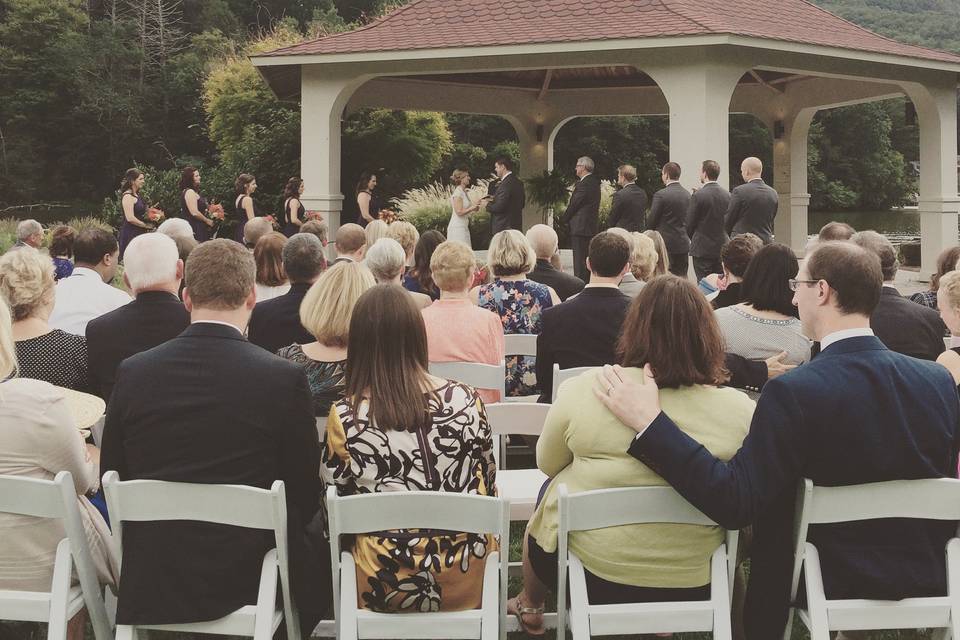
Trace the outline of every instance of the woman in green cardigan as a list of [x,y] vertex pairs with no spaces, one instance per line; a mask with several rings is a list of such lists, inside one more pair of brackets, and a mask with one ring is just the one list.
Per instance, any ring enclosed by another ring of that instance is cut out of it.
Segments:
[[[649,363],[661,389],[662,409],[689,435],[703,444],[714,455],[726,461],[736,453],[747,433],[755,405],[743,392],[719,386],[725,379],[723,340],[709,304],[693,284],[685,279],[665,275],[650,282],[632,303],[625,319],[619,346],[620,362],[631,376],[641,378],[644,365]],[[537,446],[537,466],[551,478],[528,525],[523,552],[524,591],[508,603],[508,611],[517,616],[527,633],[543,634],[542,612],[548,585],[555,585],[557,574],[557,486],[566,484],[570,493],[607,488],[667,485],[661,477],[626,453],[635,432],[615,418],[594,395],[595,370],[563,383],[554,401]],[[719,527],[646,523],[571,533],[569,547],[584,563],[591,602],[599,604],[705,599],[709,597],[709,558],[724,536]]]

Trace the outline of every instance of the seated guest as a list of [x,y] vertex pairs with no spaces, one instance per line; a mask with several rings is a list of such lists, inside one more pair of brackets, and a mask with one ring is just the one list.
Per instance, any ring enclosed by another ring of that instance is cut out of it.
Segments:
[[[134,294],[134,300],[130,303],[90,321],[85,329],[93,391],[108,403],[115,383],[117,369],[122,361],[133,355],[150,349],[180,335],[189,325],[190,316],[178,296],[183,276],[183,265],[175,241],[162,233],[137,235],[127,247],[124,258],[124,282]],[[197,243],[192,237],[184,239]]]
[[42,245],[44,234],[43,226],[35,220],[31,219],[27,219],[19,222],[16,228],[17,241],[10,249],[13,250],[26,247],[35,249],[39,249]]
[[273,232],[273,226],[270,220],[263,217],[254,217],[246,222],[243,226],[243,244],[251,251],[253,251],[258,241],[264,236]]
[[[79,429],[89,429],[102,415],[103,405],[95,398],[64,390],[39,380],[9,377],[15,373],[16,365],[9,313],[4,302],[0,300],[0,381],[0,474],[52,481],[59,471],[69,471],[72,476],[81,523],[100,584],[115,584],[117,572],[110,549],[110,532],[101,515],[85,496],[99,488],[99,451],[92,445],[86,445]],[[0,591],[50,591],[57,545],[66,535],[62,520],[0,513]],[[82,615],[69,624],[67,638],[79,640],[84,639]],[[78,402],[70,402],[73,397],[86,398]]]
[[[692,283],[674,276],[653,279],[630,305],[619,344],[621,376],[634,382],[652,374],[663,389],[659,400],[681,431],[724,461],[734,455],[747,433],[755,403],[738,391],[717,386],[724,378],[722,338],[707,302]],[[564,483],[571,493],[597,489],[665,485],[665,481],[650,468],[632,463],[627,451],[636,433],[606,410],[593,391],[599,372],[594,370],[565,382],[549,413],[537,446],[537,465],[551,479],[529,523],[523,551],[523,591],[508,603],[508,611],[517,616],[522,626],[536,634],[542,627],[544,596],[557,580],[557,488]],[[724,536],[720,528],[662,524],[645,524],[614,527],[572,533],[568,544],[584,564],[590,603],[602,604],[709,599],[710,557]]]
[[820,230],[817,238],[818,242],[841,241],[848,241],[857,231],[849,224],[841,222],[831,221],[824,225]]
[[721,263],[724,273],[718,278],[708,277],[704,279],[715,289],[719,289],[719,293],[713,299],[711,303],[714,309],[720,309],[743,302],[742,281],[750,262],[754,256],[763,246],[762,240],[754,234],[747,233],[736,236],[726,243],[721,250]]
[[348,261],[359,262],[363,260],[366,248],[366,238],[363,227],[357,224],[351,223],[343,225],[337,229],[335,237],[335,248],[337,256],[333,264],[341,262]]
[[435,230],[427,230],[419,239],[416,246],[414,256],[414,265],[405,276],[402,285],[408,290],[428,295],[432,300],[438,299],[440,294],[430,275],[430,259],[437,246],[446,240],[443,234]]
[[390,224],[388,228],[387,236],[399,242],[405,253],[406,259],[405,264],[408,268],[413,266],[414,254],[416,245],[419,239],[419,233],[414,225],[407,221],[399,220]]
[[[431,271],[433,279],[440,290],[440,298],[429,307],[421,310],[426,330],[429,362],[467,362],[497,365],[504,359],[504,346],[503,327],[499,317],[491,311],[477,307],[470,297],[470,290],[474,279],[475,259],[470,247],[460,242],[446,241],[438,246],[431,259]],[[487,403],[499,402],[501,398],[498,390],[479,389],[480,397]]]
[[74,265],[72,261],[73,251],[73,246],[76,236],[76,232],[72,227],[65,225],[58,225],[51,230],[50,238],[49,251],[52,258],[55,269],[55,281],[72,275]]
[[[679,411],[662,403],[659,372],[640,380],[615,367],[603,370],[594,388],[596,397],[638,435],[628,441],[628,452],[640,462],[639,470],[653,468],[695,507],[728,530],[753,524],[752,567],[745,603],[746,637],[766,639],[783,637],[789,606],[796,490],[803,477],[822,487],[908,479],[956,477],[960,419],[955,382],[943,367],[888,351],[870,330],[870,317],[879,300],[883,278],[878,257],[853,243],[819,243],[797,275],[795,299],[806,334],[823,345],[821,353],[809,363],[767,383],[751,422],[748,439],[729,462],[720,461],[695,438],[680,431],[672,418]],[[956,522],[912,519],[889,519],[811,526],[807,537],[822,557],[825,598],[896,600],[911,597],[943,596],[948,592],[943,549],[956,532]]]
[[[330,601],[329,561],[324,540],[309,541],[306,533],[322,499],[319,472],[320,453],[315,420],[306,377],[300,368],[247,342],[242,336],[255,302],[255,263],[250,253],[233,240],[215,239],[204,243],[192,253],[186,267],[185,305],[193,323],[177,338],[124,360],[118,369],[114,392],[108,407],[103,436],[101,472],[116,470],[121,480],[148,479],[211,484],[239,484],[268,489],[276,479],[285,483],[292,590],[304,629],[313,629]],[[273,536],[257,530],[207,523],[174,521],[125,523],[123,530],[123,587],[120,592],[116,618],[118,624],[164,624],[215,620],[257,600],[263,555],[275,546]]]
[[657,265],[654,270],[653,277],[655,277],[669,273],[670,261],[666,246],[662,236],[657,230],[647,230],[642,233],[649,237],[654,243],[658,257]]
[[335,265],[323,273],[308,291],[301,304],[299,312],[300,323],[311,333],[313,339],[302,344],[293,344],[278,351],[279,356],[302,366],[307,376],[316,416],[328,416],[332,404],[343,396],[344,378],[350,322],[357,299],[367,290],[375,285],[373,277],[367,268],[360,263],[348,262]]
[[[960,271],[952,270],[944,274],[939,278],[939,285],[937,293],[938,302],[937,306],[942,319],[953,337],[960,335]],[[951,373],[956,383],[960,386],[960,347],[955,347],[946,350],[938,356],[937,362],[947,368]]]
[[[12,332],[18,363],[18,377],[42,380],[54,385],[80,391],[88,391],[90,387],[86,341],[83,337],[52,328],[48,321],[55,302],[54,268],[49,258],[36,251],[11,251],[0,257],[0,293],[6,302],[13,319]],[[4,308],[2,314],[9,313]]]
[[[474,388],[429,375],[427,340],[422,319],[408,295],[393,285],[378,285],[360,296],[350,322],[345,398],[335,403],[329,417],[322,448],[322,476],[326,484],[336,486],[340,495],[429,490],[479,495],[496,495],[492,435],[481,400]],[[390,531],[354,536],[352,551],[357,567],[357,606],[380,612],[456,611],[480,607],[485,556],[498,548],[491,536],[439,532],[429,535]]]
[[775,243],[764,246],[752,259],[744,275],[742,287],[743,303],[715,310],[716,318],[725,342],[726,352],[738,355],[750,360],[763,360],[786,351],[787,355],[784,361],[788,364],[802,364],[810,359],[811,342],[804,334],[794,306],[790,280],[796,277],[798,270],[798,261],[792,250],[786,245]]
[[310,233],[296,233],[287,240],[282,250],[282,267],[290,282],[290,290],[282,295],[256,304],[250,319],[248,333],[249,341],[273,353],[285,346],[313,342],[314,338],[301,323],[299,313],[301,303],[310,287],[321,275],[325,263],[322,243]]
[[656,245],[651,237],[641,232],[632,232],[632,236],[634,241],[634,251],[631,255],[631,273],[639,282],[644,283],[648,282],[656,275],[656,271],[659,260],[659,255],[657,252]]
[[[391,238],[380,238],[366,253],[364,264],[369,268],[378,284],[395,284],[402,287],[406,256],[400,244]],[[406,290],[420,310],[428,306],[433,302],[429,295],[415,291]],[[366,226],[368,230],[379,219],[375,220]]]
[[283,250],[288,238],[279,232],[271,232],[262,237],[256,244],[253,254],[257,270],[256,279],[256,290],[257,302],[269,300],[285,294],[289,291],[291,286],[283,266],[282,255]]
[[[179,259],[185,264],[190,254],[195,248],[199,246],[199,242],[192,236],[177,236],[173,238],[178,250]],[[185,286],[184,282],[182,278],[177,295],[181,301],[183,298],[183,290]]]
[[854,235],[851,241],[873,253],[879,257],[884,280],[880,300],[870,317],[870,325],[877,337],[889,350],[926,360],[935,360],[945,349],[943,339],[947,332],[945,326],[938,313],[933,309],[913,303],[907,298],[900,295],[894,284],[899,264],[896,250],[888,239],[875,231],[861,231]]
[[119,256],[119,246],[113,233],[102,228],[94,227],[79,232],[74,243],[74,256],[75,266],[72,275],[57,282],[56,301],[49,319],[51,327],[77,335],[84,336],[87,324],[90,320],[130,302],[131,298],[128,294],[110,284],[116,275]]
[[174,239],[181,237],[195,239],[193,229],[188,221],[183,218],[169,218],[160,224],[157,231]]
[[630,247],[620,234],[611,229],[593,237],[589,245],[587,261],[590,279],[583,291],[564,303],[545,310],[542,315],[542,330],[537,340],[536,375],[541,391],[539,402],[550,403],[552,399],[553,365],[557,364],[562,369],[616,363],[616,345],[631,298],[622,291],[617,284],[625,272],[629,271]]
[[542,224],[537,224],[529,228],[525,234],[536,255],[536,267],[527,275],[530,280],[549,286],[555,290],[560,300],[564,301],[584,289],[584,283],[580,278],[565,272],[551,264],[551,258],[558,254],[558,237],[556,232],[552,227]]
[[[480,307],[495,312],[500,318],[505,334],[539,334],[542,329],[542,312],[560,302],[559,297],[549,286],[528,280],[526,276],[535,266],[536,257],[529,243],[521,232],[510,229],[496,233],[491,240],[488,251],[488,261],[495,281],[476,287],[471,291],[471,299],[476,299]],[[538,393],[534,358],[527,356],[511,356],[506,358],[506,396],[526,396]]]
[[388,223],[378,219],[368,223],[364,229],[366,240],[366,244],[368,248],[373,246],[379,238],[387,237],[388,227]]
[[328,244],[328,224],[325,220],[315,219],[310,219],[303,223],[300,228],[300,233],[307,233],[315,236],[321,243],[324,250],[323,270],[326,270],[328,263],[326,257],[326,248]]
[[931,276],[929,290],[915,293],[909,297],[911,301],[936,310],[938,308],[937,303],[938,298],[937,294],[941,277],[946,273],[955,270],[960,259],[960,246],[955,246],[943,250],[938,257],[937,262],[937,271]]
[[[635,242],[633,233],[619,227],[610,227],[608,231],[617,235],[626,241],[629,248],[628,270],[623,274],[618,286],[620,291],[632,299],[636,297],[644,286],[645,282],[638,279],[632,274],[632,261],[635,255],[639,257],[638,254],[639,250]],[[642,236],[641,232],[636,232],[638,237]],[[594,275],[591,271],[591,280]]]

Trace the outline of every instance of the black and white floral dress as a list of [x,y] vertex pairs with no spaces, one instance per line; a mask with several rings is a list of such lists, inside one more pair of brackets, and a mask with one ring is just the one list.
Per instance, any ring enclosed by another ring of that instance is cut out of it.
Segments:
[[[450,381],[429,395],[432,422],[428,428],[401,431],[380,429],[367,420],[368,401],[355,408],[348,399],[338,401],[330,412],[322,449],[321,474],[325,482],[335,484],[341,496],[377,492],[440,491],[482,495],[495,495],[495,468],[492,436],[481,399],[473,388]],[[496,540],[482,535],[419,530],[401,530],[355,536],[353,552],[357,567],[358,606],[381,612],[422,612],[466,610],[480,607],[485,555],[498,549]]]

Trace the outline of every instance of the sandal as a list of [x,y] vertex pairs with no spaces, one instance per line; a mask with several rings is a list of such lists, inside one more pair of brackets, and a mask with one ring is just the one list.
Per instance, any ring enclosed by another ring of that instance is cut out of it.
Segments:
[[[544,612],[544,607],[522,607],[519,594],[515,598],[507,601],[507,613],[515,616],[522,630],[529,635],[537,637],[542,637],[545,633],[545,628],[542,617]],[[541,616],[539,627],[534,627],[526,623],[522,617],[526,615],[537,615]]]

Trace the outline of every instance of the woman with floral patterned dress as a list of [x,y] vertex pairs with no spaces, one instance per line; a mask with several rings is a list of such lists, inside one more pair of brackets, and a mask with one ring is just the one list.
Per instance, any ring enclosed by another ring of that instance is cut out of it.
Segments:
[[[437,491],[494,496],[496,471],[491,432],[482,402],[474,388],[429,375],[426,334],[421,314],[405,291],[393,285],[383,283],[361,294],[350,321],[344,398],[332,406],[323,442],[321,474],[325,482],[334,484],[341,496],[378,492]],[[381,612],[427,612],[475,609],[481,605],[485,556],[498,548],[496,540],[485,535],[419,530],[396,530],[355,536],[352,551],[357,567],[358,606]]]
[[[492,283],[478,286],[471,291],[480,307],[497,313],[502,321],[504,334],[539,334],[542,329],[542,311],[561,302],[552,287],[526,279],[526,275],[536,266],[536,256],[525,236],[517,230],[506,230],[498,233],[491,239],[487,258],[495,278]],[[535,372],[535,358],[527,356],[510,356],[505,359],[506,371],[506,396],[527,396],[539,393]]]

